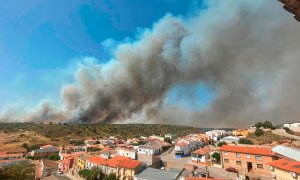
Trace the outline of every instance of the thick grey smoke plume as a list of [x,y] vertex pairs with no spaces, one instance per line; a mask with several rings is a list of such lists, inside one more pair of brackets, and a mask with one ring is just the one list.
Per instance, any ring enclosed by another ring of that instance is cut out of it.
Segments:
[[[76,75],[76,82],[64,86],[61,91],[62,105],[57,109],[44,104],[39,112],[27,113],[27,121],[67,121],[83,123],[94,123],[98,122],[109,123],[139,122],[150,123],[172,123],[201,126],[230,126],[247,125],[259,120],[267,119],[276,123],[295,120],[300,118],[300,84],[299,78],[300,36],[300,24],[292,18],[290,14],[283,10],[280,3],[272,0],[254,0],[248,1],[238,0],[207,1],[207,9],[200,11],[193,16],[188,18],[177,17],[167,15],[157,22],[152,29],[146,30],[135,42],[120,44],[114,52],[114,58],[106,64],[98,64],[92,61],[80,65]],[[216,96],[212,103],[205,109],[194,112],[178,107],[166,106],[164,102],[165,96],[171,88],[177,85],[189,86],[200,82],[204,84],[215,92]],[[4,113],[2,119],[15,119],[21,115],[16,115],[12,118],[12,113]]]

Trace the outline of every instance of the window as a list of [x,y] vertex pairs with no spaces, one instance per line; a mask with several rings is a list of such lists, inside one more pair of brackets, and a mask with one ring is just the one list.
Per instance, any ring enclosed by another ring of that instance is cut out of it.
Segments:
[[252,158],[251,157],[251,155],[247,154],[246,157],[248,159]]
[[241,161],[236,161],[236,165],[239,166],[241,166]]
[[236,153],[236,157],[239,158],[241,157],[241,154],[240,153]]
[[263,164],[257,164],[257,169],[263,169]]
[[224,159],[224,163],[229,163],[229,159]]
[[224,155],[227,156],[228,154],[228,152],[224,151]]
[[260,155],[256,155],[255,158],[257,160],[262,160],[262,156]]

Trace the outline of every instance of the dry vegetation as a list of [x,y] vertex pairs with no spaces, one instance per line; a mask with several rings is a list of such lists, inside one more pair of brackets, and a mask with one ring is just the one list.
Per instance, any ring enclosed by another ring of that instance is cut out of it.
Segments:
[[49,143],[59,145],[66,143],[68,143],[70,139],[74,139],[97,138],[101,138],[105,137],[114,136],[125,138],[129,138],[152,135],[155,134],[161,134],[172,133],[173,135],[180,136],[186,135],[192,133],[202,133],[203,129],[199,128],[182,126],[165,125],[157,124],[122,124],[118,125],[114,124],[101,125],[103,124],[81,125],[59,124],[44,124],[22,123],[0,123],[0,149],[6,149],[20,146],[24,143],[28,143],[29,145],[38,144],[47,144]]
[[279,142],[279,143],[283,141],[289,140],[289,138],[274,134],[271,132],[264,132],[263,135],[259,136],[257,136],[253,133],[250,133],[247,137],[247,139],[251,140],[253,143],[258,145],[271,144],[275,142]]

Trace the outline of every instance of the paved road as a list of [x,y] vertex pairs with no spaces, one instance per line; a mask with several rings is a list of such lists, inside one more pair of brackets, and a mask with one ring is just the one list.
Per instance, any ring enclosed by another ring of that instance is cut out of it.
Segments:
[[295,139],[299,141],[300,141],[300,137],[298,136],[292,135],[285,132],[285,130],[281,129],[274,129],[276,130],[272,130],[272,133],[286,137]]

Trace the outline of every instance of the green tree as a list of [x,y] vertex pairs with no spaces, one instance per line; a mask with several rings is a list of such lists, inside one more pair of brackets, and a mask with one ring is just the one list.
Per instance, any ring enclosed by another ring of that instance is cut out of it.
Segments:
[[30,179],[34,179],[35,177],[35,166],[32,164],[26,161],[23,161],[13,165],[6,166],[1,169],[0,170],[0,179],[18,180]]
[[255,123],[256,130],[257,129],[258,129],[262,127],[263,127],[263,123],[262,122],[259,122]]
[[220,161],[220,153],[216,152],[215,151],[212,155],[212,158],[214,158],[218,164]]
[[99,167],[93,167],[90,172],[88,179],[91,180],[102,180],[104,176],[104,175],[101,168]]
[[116,180],[116,174],[114,173],[110,173],[109,175],[104,178],[104,180]]
[[226,145],[228,144],[224,141],[222,141],[217,144],[218,147],[223,147],[221,146]]
[[84,170],[80,170],[78,173],[80,177],[87,179],[90,175],[91,174],[91,170],[87,169],[83,169]]
[[53,154],[49,156],[48,157],[49,160],[54,160],[55,161],[60,160],[60,158],[59,154],[55,153],[56,154]]
[[164,140],[166,142],[170,144],[172,144],[172,142],[170,138],[169,137],[165,137]]
[[256,137],[262,136],[264,133],[265,132],[261,129],[256,129],[254,133]]
[[266,121],[262,123],[262,125],[265,129],[266,128],[274,129],[273,125],[270,121]]
[[238,142],[240,143],[238,144],[253,144],[253,143],[250,139],[242,138],[241,139],[240,138]]

